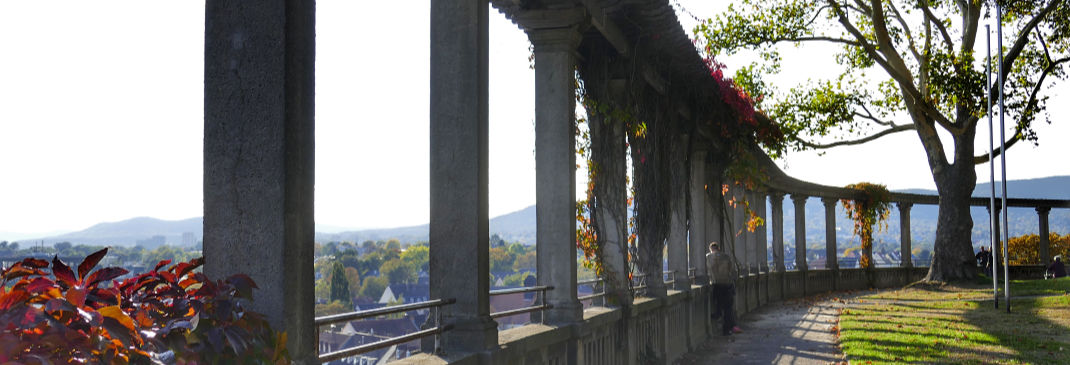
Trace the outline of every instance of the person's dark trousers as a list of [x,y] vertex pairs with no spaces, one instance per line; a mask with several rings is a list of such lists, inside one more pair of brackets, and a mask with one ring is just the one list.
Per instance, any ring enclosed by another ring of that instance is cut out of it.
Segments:
[[734,297],[735,293],[734,284],[714,284],[712,289],[714,300],[716,306],[715,313],[719,313],[723,317],[722,334],[727,335],[731,333],[732,328],[736,326],[736,320],[734,312]]

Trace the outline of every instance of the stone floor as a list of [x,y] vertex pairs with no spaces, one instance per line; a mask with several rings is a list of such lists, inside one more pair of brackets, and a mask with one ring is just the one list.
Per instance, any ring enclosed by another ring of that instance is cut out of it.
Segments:
[[742,317],[739,322],[743,333],[725,337],[718,336],[698,346],[690,353],[677,360],[676,364],[831,364],[846,363],[838,345],[836,335],[839,310],[846,306],[848,301],[835,296],[820,296],[767,305]]

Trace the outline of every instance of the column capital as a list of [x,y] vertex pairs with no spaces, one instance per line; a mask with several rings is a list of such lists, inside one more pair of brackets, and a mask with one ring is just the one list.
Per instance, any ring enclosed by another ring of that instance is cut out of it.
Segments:
[[821,200],[823,202],[826,207],[833,206],[840,200],[839,198],[827,197],[822,197]]
[[895,204],[900,211],[909,211],[912,207],[914,205],[913,203],[905,202],[896,202]]
[[1036,212],[1041,215],[1048,215],[1052,208],[1051,207],[1043,206],[1037,206],[1039,207],[1035,207]]
[[782,201],[786,194],[783,192],[776,190],[768,190],[766,194],[768,195],[771,200]]
[[546,28],[527,30],[528,37],[534,47],[534,52],[538,53],[545,52],[558,52],[565,51],[570,52],[575,50],[582,39],[582,35],[577,26],[568,26],[559,28]]
[[809,196],[802,194],[790,194],[790,197],[796,205],[806,204],[805,203],[809,197]]

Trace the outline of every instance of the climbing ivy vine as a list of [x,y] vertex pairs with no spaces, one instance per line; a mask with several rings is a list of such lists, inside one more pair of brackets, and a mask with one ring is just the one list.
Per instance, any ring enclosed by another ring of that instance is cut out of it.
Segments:
[[863,254],[860,260],[860,268],[873,268],[871,260],[874,229],[876,225],[878,232],[886,228],[886,220],[890,212],[890,194],[885,185],[863,182],[845,186],[845,188],[860,191],[863,197],[858,199],[841,199],[841,203],[845,210],[847,217],[854,221],[854,233],[860,237]]

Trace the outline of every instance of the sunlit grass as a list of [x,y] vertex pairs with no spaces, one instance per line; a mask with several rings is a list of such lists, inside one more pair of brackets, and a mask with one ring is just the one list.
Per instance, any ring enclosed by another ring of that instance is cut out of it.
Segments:
[[841,347],[852,363],[869,364],[932,363],[995,364],[1070,364],[1070,293],[1070,279],[1041,281],[1021,281],[1013,283],[1011,291],[1015,296],[1053,295],[1012,300],[1012,313],[1006,313],[1004,304],[998,310],[993,308],[991,287],[982,285],[936,286],[917,286],[860,297],[858,302],[842,312],[839,325]]

